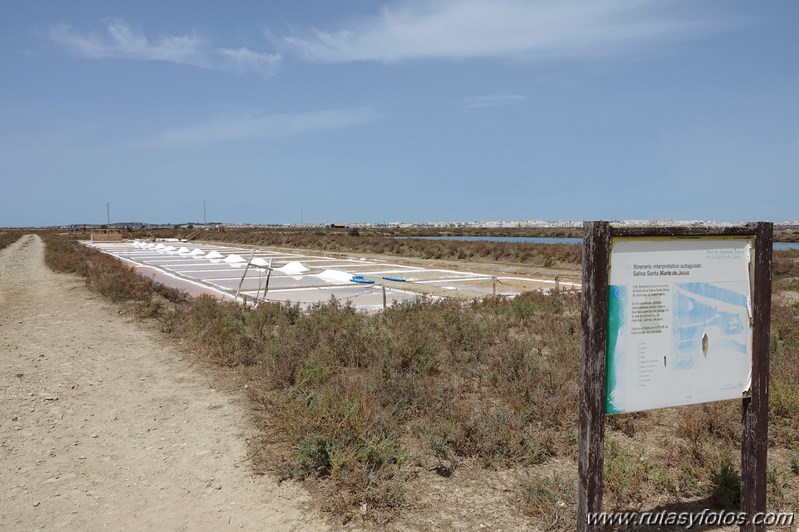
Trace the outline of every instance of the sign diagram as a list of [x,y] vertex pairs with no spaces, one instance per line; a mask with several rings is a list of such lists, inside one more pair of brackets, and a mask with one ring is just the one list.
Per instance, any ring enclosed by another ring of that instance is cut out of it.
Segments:
[[662,236],[649,239],[619,237],[611,240],[608,300],[608,348],[606,390],[606,413],[619,413],[737,398],[747,395],[751,376],[752,352],[751,262],[752,239],[710,237],[671,239]]

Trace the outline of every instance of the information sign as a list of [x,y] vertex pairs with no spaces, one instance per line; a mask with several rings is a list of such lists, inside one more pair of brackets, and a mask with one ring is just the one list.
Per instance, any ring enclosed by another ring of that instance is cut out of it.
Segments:
[[611,237],[609,280],[605,412],[612,414],[746,397],[751,383],[752,353],[752,273],[753,241],[750,237]]

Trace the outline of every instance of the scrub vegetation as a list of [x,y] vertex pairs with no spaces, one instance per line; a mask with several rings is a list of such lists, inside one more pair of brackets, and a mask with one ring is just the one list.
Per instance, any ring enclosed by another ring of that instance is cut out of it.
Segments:
[[16,230],[4,230],[0,229],[0,249],[3,249],[17,240],[23,235],[23,232]]
[[[412,508],[424,487],[422,473],[434,471],[456,487],[461,470],[485,470],[486,482],[499,471],[517,479],[509,495],[536,528],[571,530],[574,526],[576,477],[579,341],[579,293],[525,293],[513,299],[490,298],[469,302],[419,300],[370,316],[334,300],[305,309],[293,304],[262,304],[255,309],[209,297],[190,298],[138,276],[114,259],[57,235],[45,235],[49,267],[84,275],[88,286],[131,307],[138,316],[154,319],[164,333],[180,339],[190,350],[244,378],[264,437],[251,443],[254,467],[303,482],[322,496],[324,507],[346,519],[361,515],[380,523],[391,519],[397,510]],[[726,402],[608,417],[605,468],[607,509],[640,510],[711,508],[735,509],[739,501],[740,403]],[[776,252],[773,314],[772,314],[769,508],[787,510],[799,508],[799,304],[786,296],[782,282],[799,274],[799,262],[794,252]]]
[[[135,273],[132,269],[120,261],[110,256],[78,244],[76,240],[66,238],[51,233],[41,235],[46,243],[45,262],[50,268],[59,272],[77,273],[85,278],[87,286],[114,302],[134,302],[140,315],[150,307],[157,306],[158,301],[182,302],[187,300],[186,294],[180,291],[152,281]],[[157,311],[149,314],[156,315]]]

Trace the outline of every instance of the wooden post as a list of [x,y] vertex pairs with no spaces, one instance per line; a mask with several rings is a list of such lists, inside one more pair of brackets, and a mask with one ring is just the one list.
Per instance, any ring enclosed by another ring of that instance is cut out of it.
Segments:
[[387,299],[386,292],[386,288],[383,284],[382,289],[382,293],[383,309],[385,312],[387,305]]
[[272,258],[269,258],[268,264],[267,267],[267,275],[265,284],[264,289],[263,301],[266,302],[266,299],[270,281],[272,270],[273,270],[272,265]]
[[584,222],[583,239],[583,269],[581,311],[582,337],[581,341],[578,474],[579,478],[577,504],[577,531],[599,530],[596,525],[588,525],[588,515],[602,511],[604,454],[605,404],[605,386],[606,374],[608,273],[610,246],[610,228],[608,222]]
[[495,298],[497,294],[496,290],[497,278],[498,277],[494,276],[492,278],[493,294],[492,294]]
[[[250,258],[249,258],[241,279],[239,284],[235,295],[236,299],[238,299],[241,288],[252,260],[255,252],[255,248],[253,248]],[[246,298],[243,298],[243,301],[246,302]]]
[[[773,223],[757,222],[755,242],[755,271],[753,305],[753,338],[751,395],[743,400],[743,419],[741,481],[741,510],[751,517],[766,510],[766,481],[768,434],[768,401],[771,291],[772,271]],[[740,531],[766,531],[765,525],[746,524],[740,527]]]

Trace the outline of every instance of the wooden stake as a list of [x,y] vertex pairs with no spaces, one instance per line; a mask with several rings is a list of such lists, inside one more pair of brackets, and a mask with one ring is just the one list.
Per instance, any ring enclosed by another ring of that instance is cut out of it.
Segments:
[[239,295],[243,282],[245,278],[251,262],[254,256],[255,250],[255,248],[253,248],[252,252],[249,259],[248,260],[243,274],[239,284],[235,295],[236,299],[238,299]]

